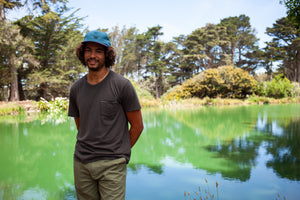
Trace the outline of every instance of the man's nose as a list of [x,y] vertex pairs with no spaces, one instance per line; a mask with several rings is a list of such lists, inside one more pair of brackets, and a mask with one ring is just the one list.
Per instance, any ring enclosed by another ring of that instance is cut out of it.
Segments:
[[95,51],[91,51],[90,57],[93,57],[94,58],[96,54],[96,52]]

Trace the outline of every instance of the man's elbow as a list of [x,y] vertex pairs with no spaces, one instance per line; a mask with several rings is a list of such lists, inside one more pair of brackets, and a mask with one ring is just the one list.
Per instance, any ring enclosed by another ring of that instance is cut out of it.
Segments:
[[144,126],[142,122],[141,125],[140,125],[138,130],[140,134],[141,132],[142,134],[143,129],[144,131]]

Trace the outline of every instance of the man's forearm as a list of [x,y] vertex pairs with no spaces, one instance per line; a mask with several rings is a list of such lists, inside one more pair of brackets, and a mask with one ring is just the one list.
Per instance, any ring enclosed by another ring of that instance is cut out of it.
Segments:
[[141,134],[143,129],[143,127],[137,127],[131,126],[130,131],[129,129],[130,136],[131,148],[134,146]]
[[137,111],[128,112],[126,113],[128,120],[130,124],[130,128],[129,133],[130,135],[131,147],[133,147],[137,141],[141,134],[143,130],[144,126],[143,127],[143,122],[142,117],[141,110],[137,110]]

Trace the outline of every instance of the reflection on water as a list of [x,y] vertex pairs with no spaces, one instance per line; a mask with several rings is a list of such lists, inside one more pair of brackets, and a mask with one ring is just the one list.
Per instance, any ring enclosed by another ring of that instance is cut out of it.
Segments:
[[[300,195],[300,104],[296,105],[241,106],[231,107],[202,107],[195,109],[187,109],[143,110],[145,128],[138,142],[132,151],[132,157],[128,167],[127,188],[126,199],[185,199],[184,192],[188,191],[194,195],[193,197],[199,199],[200,195],[199,189],[214,194],[214,198],[225,199],[276,199],[278,193],[288,199],[297,199]],[[72,158],[76,134],[76,127],[74,121],[64,116],[48,118],[42,117],[26,117],[18,116],[18,118],[7,118],[0,120],[0,199],[75,199],[73,179]],[[219,188],[215,188],[218,181]]]
[[271,139],[269,140],[265,140],[265,147],[269,155],[272,155],[272,159],[267,162],[267,167],[272,168],[277,175],[282,178],[286,178],[290,180],[295,180],[300,181],[300,146],[299,148],[300,142],[300,117],[290,120],[286,119],[271,121],[273,122],[266,123],[264,127],[260,130],[266,133],[264,134]]
[[[219,107],[178,110],[158,110],[145,113],[146,128],[142,138],[134,149],[130,167],[133,174],[144,174],[146,169],[150,174],[157,172],[160,176],[158,180],[151,179],[151,183],[145,185],[155,191],[160,189],[152,186],[153,182],[159,185],[165,181],[164,188],[168,185],[174,185],[176,181],[182,184],[173,190],[173,194],[169,198],[181,199],[184,189],[191,187],[193,191],[197,191],[198,186],[207,185],[202,181],[209,178],[212,186],[218,181],[223,180],[222,188],[227,188],[222,191],[222,199],[274,199],[278,193],[283,194],[290,199],[297,199],[300,194],[299,190],[300,156],[299,152],[300,116],[300,105],[295,105],[259,106]],[[173,181],[161,180],[161,176],[169,178],[168,174],[173,170],[177,171],[170,176],[179,176],[176,173],[184,173],[188,171],[193,174],[186,177],[179,177]],[[149,195],[153,198],[161,199],[163,195]],[[160,194],[168,194],[168,190],[163,190]],[[286,182],[287,180],[296,182]]]
[[66,117],[56,116],[57,120],[49,118],[45,116],[16,116],[19,118],[9,117],[1,120],[0,125],[1,134],[0,135],[0,199],[61,199],[68,194],[68,190],[73,189],[72,165],[72,155],[75,138],[70,133],[75,128],[73,123]]

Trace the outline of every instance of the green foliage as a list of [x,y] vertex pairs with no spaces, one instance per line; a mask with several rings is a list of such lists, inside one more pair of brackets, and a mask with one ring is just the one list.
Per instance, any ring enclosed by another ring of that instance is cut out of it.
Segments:
[[256,87],[257,83],[254,78],[249,75],[249,73],[239,68],[235,68],[231,66],[223,66],[216,69],[210,69],[202,72],[198,75],[193,78],[186,81],[182,85],[171,89],[167,93],[163,98],[167,100],[176,99],[184,99],[194,97],[202,98],[206,97],[213,98],[220,97],[224,98],[228,97],[233,98],[244,98],[248,95],[253,93]]
[[138,83],[127,77],[131,82],[134,87],[139,98],[140,103],[142,107],[155,107],[159,105],[159,102],[155,100],[155,99],[151,93],[147,90],[139,83]]
[[143,88],[139,85],[138,84],[138,83],[130,79],[129,79],[134,87],[139,98],[147,99],[149,100],[153,100],[154,98],[151,94],[150,92]]
[[251,103],[264,104],[270,104],[271,102],[269,98],[267,97],[260,96],[254,95],[252,95],[246,100]]
[[293,87],[291,91],[291,97],[300,97],[300,83],[294,82],[292,82]]
[[[51,99],[60,96],[68,96],[68,88],[74,81],[78,79],[80,75],[86,69],[80,63],[76,57],[74,51],[78,45],[82,40],[82,33],[77,29],[81,28],[80,19],[74,16],[76,11],[67,16],[65,14],[70,10],[63,5],[62,7],[57,7],[59,11],[56,13],[51,11],[39,16],[28,15],[12,23],[11,28],[0,32],[6,34],[0,34],[0,74],[7,74],[4,87],[0,82],[0,88],[9,86],[12,91],[13,80],[10,80],[11,74],[14,74],[15,85],[19,85],[19,87],[14,87],[16,91],[12,93],[20,94],[20,100],[27,99],[38,99],[42,97],[46,99]],[[9,58],[10,64],[1,65],[8,62],[2,58]],[[3,25],[0,29],[5,28]]]
[[184,43],[184,62],[188,65],[186,67],[193,71],[196,71],[219,67],[225,65],[234,65],[238,67],[246,69],[249,71],[253,72],[255,66],[259,62],[257,40],[254,29],[251,26],[249,16],[244,15],[233,17],[229,17],[221,20],[220,24],[209,24],[192,32],[187,38]]
[[295,24],[295,25],[299,30],[300,32],[300,4],[299,0],[281,0],[280,3],[284,3],[287,9],[287,16],[290,21]]
[[265,60],[269,62],[267,66],[272,67],[272,62],[278,60],[282,61],[282,65],[279,65],[278,71],[282,73],[290,80],[296,82],[300,82],[299,60],[300,58],[299,50],[300,44],[300,31],[296,29],[294,25],[290,22],[286,16],[282,18],[277,20],[271,28],[267,28],[266,34],[273,37],[272,41],[267,44],[267,49],[265,49],[266,53]]
[[277,98],[282,98],[289,97],[293,95],[298,95],[296,94],[300,91],[294,90],[293,91],[294,86],[290,81],[290,80],[285,77],[282,74],[276,75],[274,79],[272,81],[268,81],[260,83],[257,88],[255,93],[261,96]]
[[38,102],[38,108],[42,111],[48,112],[52,114],[57,114],[66,111],[68,108],[68,100],[67,98],[63,98],[59,97],[60,98],[57,98],[53,101],[49,101],[49,102],[43,98]]
[[11,104],[10,104],[6,106],[0,106],[0,116],[10,115],[15,114],[20,114],[25,112],[24,108],[20,107],[22,106]]
[[18,77],[19,79],[23,76],[21,74],[23,70],[23,65],[31,65],[36,66],[36,62],[31,54],[34,48],[33,42],[23,37],[20,33],[20,28],[16,25],[5,23],[0,23],[0,76],[1,74],[0,86],[1,90],[5,90],[8,86],[10,90],[10,101],[18,101],[20,96],[17,85],[18,85]]

